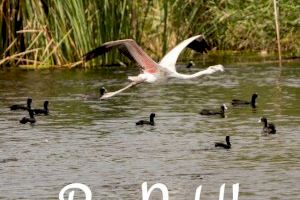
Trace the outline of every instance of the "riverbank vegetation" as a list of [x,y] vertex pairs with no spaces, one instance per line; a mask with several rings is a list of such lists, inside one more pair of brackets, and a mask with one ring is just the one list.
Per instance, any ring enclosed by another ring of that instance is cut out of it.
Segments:
[[[156,0],[141,0],[137,1],[121,0],[31,0],[0,0],[0,26],[1,30],[0,49],[0,65],[14,65],[38,68],[49,67],[72,67],[81,57],[85,53],[107,41],[128,38],[133,38],[154,58],[159,58],[169,49],[182,40],[192,35],[201,34],[205,35],[210,45],[221,51],[257,52],[274,53],[277,49],[273,2],[272,0],[246,0],[242,1],[238,0],[219,1],[213,0],[166,0],[162,1]],[[300,6],[295,0],[283,0],[278,3],[281,43],[281,49],[284,55],[294,57],[300,56],[300,18],[299,14]],[[117,53],[112,53],[83,65],[84,67],[99,65],[105,63],[115,63],[124,59]]]

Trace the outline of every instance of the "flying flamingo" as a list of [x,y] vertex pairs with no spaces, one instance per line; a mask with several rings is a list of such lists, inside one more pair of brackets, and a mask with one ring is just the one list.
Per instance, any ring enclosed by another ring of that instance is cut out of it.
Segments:
[[159,63],[157,63],[146,54],[143,50],[134,40],[130,39],[119,40],[107,42],[103,44],[99,47],[89,52],[82,57],[82,61],[88,61],[96,57],[96,56],[104,54],[113,49],[116,48],[124,55],[130,59],[134,61],[141,67],[142,73],[137,76],[129,76],[128,79],[133,82],[123,88],[114,92],[105,93],[100,99],[106,99],[111,97],[131,87],[144,82],[153,83],[159,80],[162,80],[174,77],[174,78],[185,79],[190,79],[205,75],[208,75],[218,71],[225,71],[222,65],[217,65],[211,66],[204,70],[191,75],[178,73],[175,66],[178,57],[181,52],[187,47],[202,53],[208,51],[209,47],[204,39],[203,35],[197,35],[189,38],[183,41],[165,55]]

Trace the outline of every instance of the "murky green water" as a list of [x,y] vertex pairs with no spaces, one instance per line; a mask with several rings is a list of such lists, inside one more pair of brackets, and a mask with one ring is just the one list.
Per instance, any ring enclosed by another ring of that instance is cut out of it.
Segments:
[[[300,63],[285,63],[281,69],[275,64],[227,64],[225,73],[188,81],[178,80],[171,80],[167,83],[158,85],[143,84],[107,101],[83,101],[82,95],[97,92],[99,87],[103,86],[112,91],[125,85],[127,76],[137,74],[138,70],[115,67],[98,70],[54,70],[34,71],[0,70],[0,162],[0,199],[58,199],[58,192],[67,184],[77,182],[84,183],[92,189],[93,199],[141,199],[141,184],[146,180],[149,186],[158,182],[163,183],[168,187],[171,199],[194,199],[195,191],[198,186],[202,185],[201,199],[218,199],[220,186],[226,182],[225,199],[232,199],[232,184],[240,183],[239,199],[248,200],[264,200],[268,199],[293,200],[300,198],[300,103]],[[33,98],[33,107],[42,107],[43,100],[49,100],[50,116],[39,116],[35,125],[23,125],[18,122],[26,114],[22,112],[13,112],[7,107],[13,103],[24,103],[29,96]],[[230,102],[232,98],[249,99],[253,91],[258,93],[258,108],[254,111],[249,107],[231,108]],[[217,108],[224,102],[229,108],[225,118],[199,116],[198,112],[204,108]],[[263,115],[276,124],[278,135],[261,136],[262,125],[256,122]],[[147,119],[151,112],[156,112],[156,127],[136,127],[134,123],[140,119]],[[223,141],[226,135],[231,135],[232,150],[214,149],[214,142]],[[181,72],[190,73],[187,69],[182,68]],[[153,199],[158,199],[159,193],[155,194]],[[195,67],[192,72],[200,70]]]

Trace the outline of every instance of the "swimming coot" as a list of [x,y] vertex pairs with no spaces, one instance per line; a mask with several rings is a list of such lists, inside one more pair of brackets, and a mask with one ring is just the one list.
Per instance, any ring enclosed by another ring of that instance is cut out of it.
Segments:
[[268,123],[267,118],[265,117],[260,117],[262,118],[258,121],[264,124],[264,126],[262,132],[262,133],[267,134],[276,134],[276,129],[274,124],[272,123]]
[[254,109],[256,106],[256,99],[258,96],[257,92],[256,94],[255,92],[252,96],[250,101],[241,100],[237,99],[233,99],[231,103],[232,103],[233,106],[244,105],[248,105],[250,104]]
[[200,114],[203,115],[220,115],[221,117],[225,117],[225,110],[227,110],[227,107],[224,103],[220,108],[220,110],[214,110],[204,109],[200,111]]
[[48,101],[44,101],[44,108],[42,109],[33,109],[33,113],[36,115],[42,114],[47,115],[49,114],[48,106],[49,102]]
[[195,66],[195,63],[193,61],[189,61],[189,62],[186,67],[186,68],[190,69],[190,68]]
[[102,86],[99,90],[99,94],[97,95],[87,95],[85,96],[85,100],[98,100],[108,91],[103,87]]
[[36,122],[36,119],[35,121],[33,110],[29,109],[31,110],[28,110],[30,118],[29,116],[29,118],[27,117],[23,117],[20,121],[20,123],[25,124],[28,122],[32,124]]
[[155,113],[151,113],[150,116],[150,121],[142,120],[141,120],[137,122],[136,121],[136,125],[149,125],[154,126],[155,125],[154,121]]
[[225,141],[226,139],[226,144],[222,143],[215,143],[215,147],[220,147],[226,149],[230,149],[231,148],[230,137],[231,136],[226,136]]
[[10,106],[10,110],[29,110],[31,107],[32,100],[33,99],[29,98],[27,100],[27,105],[26,106],[24,105],[17,104]]

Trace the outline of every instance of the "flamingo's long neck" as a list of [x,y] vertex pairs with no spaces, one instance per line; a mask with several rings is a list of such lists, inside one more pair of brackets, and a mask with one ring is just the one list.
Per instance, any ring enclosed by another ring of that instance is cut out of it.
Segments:
[[196,78],[201,76],[210,74],[212,73],[210,69],[205,69],[207,70],[200,71],[196,73],[192,74],[183,74],[176,72],[172,75],[171,76],[182,79],[191,79]]
[[209,75],[214,73],[218,71],[224,71],[224,69],[222,65],[213,65],[215,66],[211,66],[206,69],[202,71],[200,71],[196,73],[188,75],[186,74],[182,74],[175,71],[172,71],[170,76],[173,77],[179,78],[182,79],[191,79],[199,77],[205,75]]

